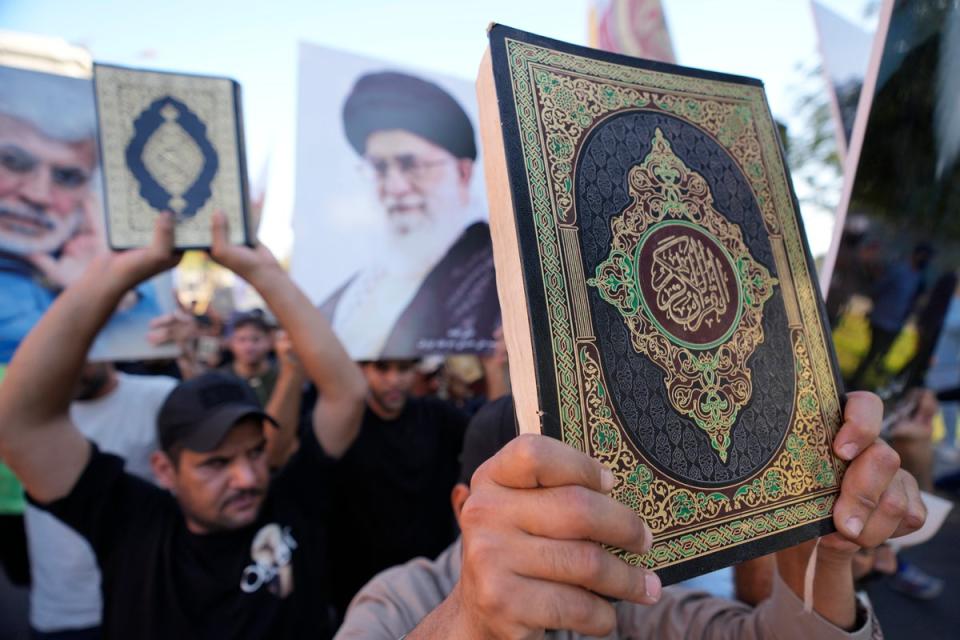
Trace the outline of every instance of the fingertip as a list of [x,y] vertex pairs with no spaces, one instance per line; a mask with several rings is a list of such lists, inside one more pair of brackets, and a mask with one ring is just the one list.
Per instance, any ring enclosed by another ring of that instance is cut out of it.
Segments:
[[905,517],[905,521],[908,526],[915,530],[919,529],[925,524],[926,518],[926,513],[919,513],[911,512]]
[[851,516],[844,521],[845,534],[851,539],[857,539],[863,530],[864,526],[863,520],[856,516]]
[[616,479],[612,471],[604,465],[601,470],[600,481],[600,485],[601,491],[605,494],[609,494],[613,489],[616,483]]
[[850,442],[842,444],[838,444],[836,450],[837,455],[843,460],[850,461],[856,457],[860,450],[859,446],[856,443]]
[[662,592],[662,585],[658,576],[653,571],[646,571],[644,578],[644,593],[646,598],[654,602],[658,601]]

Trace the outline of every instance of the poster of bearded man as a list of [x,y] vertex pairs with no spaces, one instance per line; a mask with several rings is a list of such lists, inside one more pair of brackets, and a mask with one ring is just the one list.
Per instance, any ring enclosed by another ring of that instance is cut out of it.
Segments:
[[476,129],[476,98],[472,82],[401,68],[396,65],[308,44],[300,44],[296,187],[292,275],[330,319],[341,341],[355,360],[408,359],[432,354],[481,353],[491,349],[499,315],[483,180]]
[[[91,80],[17,68],[0,66],[0,179],[0,363],[9,362],[18,345],[63,289],[77,279],[96,256],[108,250],[104,235],[94,96]],[[127,360],[175,356],[173,347],[154,347],[147,342],[149,320],[173,310],[172,278],[168,273],[128,293],[90,353],[91,360]]]

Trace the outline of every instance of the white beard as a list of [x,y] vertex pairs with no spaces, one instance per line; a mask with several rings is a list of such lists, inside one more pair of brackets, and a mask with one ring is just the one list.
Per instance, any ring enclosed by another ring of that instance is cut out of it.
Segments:
[[0,215],[4,225],[12,225],[14,230],[0,226],[0,250],[9,253],[20,256],[42,253],[52,253],[60,249],[73,235],[77,229],[81,220],[81,210],[77,209],[67,220],[59,222],[53,221],[53,215],[23,210],[23,207],[10,207],[0,204],[0,210],[40,221],[45,220],[51,220],[52,228],[45,232],[37,233],[35,228],[29,223],[23,223],[22,232],[17,232],[18,224],[15,218]]
[[372,250],[372,260],[351,283],[340,299],[333,320],[334,329],[354,360],[375,360],[380,357],[384,345],[398,319],[417,293],[422,283],[471,222],[480,218],[477,212],[468,206],[455,209],[402,234],[390,233],[379,247]]

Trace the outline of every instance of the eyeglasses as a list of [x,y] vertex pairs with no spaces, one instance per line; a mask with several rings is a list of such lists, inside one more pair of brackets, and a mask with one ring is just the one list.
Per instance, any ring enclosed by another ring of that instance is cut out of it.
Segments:
[[452,162],[451,159],[426,160],[411,154],[402,154],[384,158],[378,157],[369,157],[364,159],[359,167],[366,178],[372,181],[383,181],[387,178],[391,168],[398,172],[402,177],[411,182],[418,183],[429,177],[432,170]]
[[[0,145],[0,168],[14,174],[23,175],[42,169],[43,161],[33,154],[19,146],[12,144]],[[55,185],[67,189],[75,189],[86,185],[90,177],[88,173],[79,167],[51,165],[49,169],[52,181]]]

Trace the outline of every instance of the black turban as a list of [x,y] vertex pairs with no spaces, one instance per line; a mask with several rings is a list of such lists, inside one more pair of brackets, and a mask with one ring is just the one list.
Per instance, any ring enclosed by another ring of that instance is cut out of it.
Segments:
[[457,101],[437,85],[414,76],[396,72],[380,72],[360,76],[343,106],[344,131],[351,145],[360,156],[364,154],[368,136],[374,131],[398,129],[413,133],[449,151],[454,157],[475,160],[477,153],[473,127],[469,118]]

